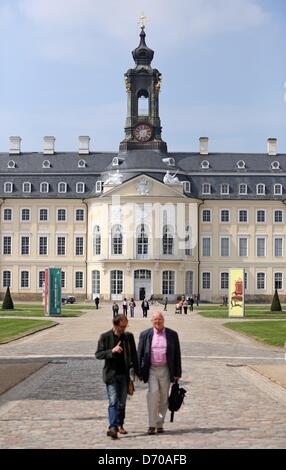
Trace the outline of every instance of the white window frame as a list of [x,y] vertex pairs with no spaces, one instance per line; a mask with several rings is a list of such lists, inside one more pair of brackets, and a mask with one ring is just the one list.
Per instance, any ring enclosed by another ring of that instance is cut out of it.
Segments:
[[274,170],[279,170],[280,168],[280,162],[278,161],[273,161],[271,164],[271,169]]
[[[48,234],[44,234],[40,233],[39,235],[38,233],[38,256],[45,257],[43,256],[48,256],[49,254],[49,238]],[[46,238],[47,240],[47,253],[45,254],[41,254],[40,251],[40,238]]]
[[[267,287],[267,279],[266,272],[264,271],[257,271],[255,275],[256,289],[256,291],[262,292],[260,291],[266,291]],[[258,274],[264,274],[264,288],[258,288]]]
[[[78,257],[82,257],[85,256],[85,235],[83,234],[75,234],[74,237],[74,256],[78,258]],[[77,239],[82,239],[82,254],[78,254],[76,253],[77,249]]]
[[[75,208],[74,213],[74,222],[77,223],[84,223],[85,221],[85,209],[81,207],[77,207],[79,208]],[[77,220],[77,211],[80,211],[78,210],[83,211],[83,219],[81,220]]]
[[[255,251],[257,259],[258,258],[263,258],[267,257],[267,236],[265,235],[256,235],[256,251]],[[258,255],[258,239],[263,239],[264,241],[264,254],[262,255]]]
[[[220,274],[220,290],[223,291],[228,291],[229,287],[229,280],[230,282],[229,272],[225,271],[221,271]],[[222,287],[222,276],[223,274],[227,274],[227,281],[228,287]]]
[[[239,195],[247,195],[248,193],[248,185],[245,183],[240,183],[239,186]],[[242,192],[241,189],[242,186],[244,186],[246,190],[245,192]]]
[[[273,189],[273,194],[279,196],[283,194],[283,189],[282,184],[276,184],[278,183],[274,184]],[[275,189],[279,188],[279,189],[278,193],[277,190]]]
[[[239,208],[238,211],[238,223],[241,224],[248,224],[249,222],[249,216],[248,209],[243,208]],[[247,220],[245,221],[241,221],[240,218],[240,213],[241,211],[245,211],[247,215]]]
[[46,159],[47,160],[44,160],[42,164],[42,168],[46,169],[44,168],[50,168],[51,166],[51,165],[50,161]]
[[[84,271],[74,271],[74,288],[77,290],[81,290],[85,288],[85,280]],[[82,286],[78,287],[77,287],[76,283],[77,285],[77,274],[82,274],[81,283],[82,281]]]
[[[23,207],[25,208],[21,208],[20,211],[21,218],[20,219],[21,223],[30,223],[31,221],[31,208]],[[23,212],[24,210],[28,210],[29,212],[29,219],[27,220],[23,220]]]
[[15,161],[11,160],[9,162],[8,160],[7,167],[8,169],[12,169],[16,168],[16,164]]
[[9,286],[11,290],[12,284],[12,277],[13,273],[12,270],[8,269],[3,269],[2,272],[2,288],[4,289],[8,287],[4,285],[4,273],[9,272],[10,274],[10,284]]
[[[231,222],[231,212],[229,208],[223,208],[221,209],[220,210],[220,222],[218,223],[223,224],[230,224]],[[223,211],[227,211],[228,212],[229,220],[227,221],[222,221],[222,213]]]
[[[273,257],[278,258],[280,258],[284,256],[284,236],[282,235],[278,235],[276,234],[273,238]],[[275,250],[275,240],[278,239],[282,240],[282,254],[280,255],[276,255]]]
[[[211,224],[212,222],[212,209],[203,209],[202,211],[201,218],[201,222],[205,224]],[[210,215],[210,221],[204,221],[203,219],[203,215],[205,211],[209,211]]]
[[239,160],[236,164],[237,168],[240,169],[245,169],[246,166],[245,161],[241,160]]
[[[62,181],[58,183],[58,193],[61,194],[65,194],[67,191],[67,183]],[[63,189],[61,189],[61,187],[63,184]]]
[[84,168],[88,165],[86,165],[86,161],[84,159],[80,159],[78,162],[78,168]]
[[[67,208],[56,208],[56,221],[60,223],[67,223],[67,215],[68,213]],[[59,220],[58,215],[60,210],[64,210],[65,212],[65,220]]]
[[[22,185],[22,192],[25,193],[31,193],[31,183],[26,181],[27,182],[23,182]],[[28,185],[28,190],[25,189],[25,185]]]
[[[210,235],[202,235],[201,238],[201,255],[202,257],[206,257],[208,258],[212,257],[212,236]],[[203,240],[205,239],[209,239],[210,241],[210,254],[208,255],[204,255],[203,252]]]
[[39,290],[43,289],[43,286],[40,286],[40,273],[43,273],[44,274],[44,278],[43,283],[45,282],[45,271],[43,269],[39,269],[37,272],[37,289],[41,289]]
[[[186,270],[188,271],[185,271],[185,293],[186,295],[190,295],[194,293],[195,292],[194,281],[195,278],[194,271],[190,270]],[[192,285],[192,289],[190,289],[190,285]],[[190,279],[187,279],[187,277],[190,277]],[[191,274],[190,276],[188,275]]]
[[[249,236],[247,235],[242,235],[242,234],[238,236],[238,257],[240,258],[244,258],[249,256]],[[245,255],[240,255],[240,241],[241,239],[245,239],[247,240],[247,244],[246,248],[247,254]]]
[[[277,289],[277,290],[281,292],[282,291],[284,290],[284,273],[280,271],[275,271],[273,274],[273,290]],[[280,288],[276,288],[275,275],[277,274],[281,274],[282,276],[281,283],[282,281],[282,287]]]
[[207,160],[203,160],[201,163],[201,168],[204,169],[209,169],[210,165],[209,161]]
[[4,185],[4,193],[13,193],[14,186],[12,182],[5,182]]
[[[66,271],[61,270],[61,286],[62,289],[66,289]],[[64,281],[63,283],[62,281],[63,279]]]
[[[203,271],[201,274],[201,289],[203,290],[210,291],[212,288],[212,273],[209,271]],[[203,284],[203,280],[204,274],[209,274],[209,287],[204,287]]]
[[[111,298],[115,298],[115,296],[122,296],[125,290],[125,281],[124,270],[120,269],[111,269],[109,273],[109,280],[110,292]],[[118,279],[118,274],[117,274],[115,279],[112,279],[112,273],[115,273],[114,272],[119,273],[117,272],[121,273],[122,277],[122,279]],[[116,282],[115,286],[116,288],[116,292],[112,290],[112,282],[114,281]],[[122,281],[122,288],[121,292],[119,292],[118,287],[119,280],[121,283]]]
[[91,273],[91,278],[92,294],[95,295],[100,295],[101,285],[101,274],[100,270],[94,269]]
[[[273,224],[284,224],[284,210],[282,209],[274,209],[273,212]],[[282,215],[282,220],[280,221],[275,221],[275,216],[276,212],[280,212]]]
[[[49,193],[49,188],[50,186],[48,182],[41,182],[40,185],[40,192],[43,193]],[[43,189],[43,188],[45,184],[47,189],[45,192]]]
[[[267,213],[266,209],[260,208],[261,209],[256,209],[256,224],[266,224],[267,222]],[[258,212],[260,211],[264,211],[264,216],[265,214],[264,220],[263,222],[259,221],[258,220]]]
[[[19,250],[20,256],[30,256],[31,252],[31,235],[29,234],[21,233],[19,239],[20,237],[20,248]],[[22,239],[24,238],[28,238],[29,242],[29,248],[28,253],[22,253]]]
[[[3,233],[2,236],[2,256],[11,256],[13,253],[13,236],[10,234]],[[8,237],[7,238],[9,237],[10,239],[11,253],[7,254],[4,253],[4,246],[5,246],[4,242],[4,238]]]
[[185,193],[191,193],[191,182],[189,181],[183,181],[183,188]]
[[[55,245],[56,256],[61,256],[59,257],[67,256],[67,235],[65,234],[57,234],[56,237],[56,247]],[[65,240],[65,253],[63,254],[58,254],[58,239],[60,238],[64,238]]]
[[[13,222],[13,208],[9,207],[4,207],[3,212],[3,214],[2,219],[3,223],[9,223]],[[7,210],[11,211],[11,219],[9,220],[5,219],[5,211],[7,211]]]
[[[85,193],[85,183],[83,182],[77,182],[76,185],[76,193],[82,194]],[[79,185],[83,185],[82,189],[80,192],[79,188]]]
[[[43,207],[39,208],[38,209],[38,223],[48,223],[49,221],[49,208]],[[41,220],[40,215],[42,210],[48,211],[47,212],[47,219],[45,220]]]
[[95,187],[95,193],[98,194],[102,193],[103,186],[103,182],[102,180],[98,180],[97,182],[96,180]]
[[[229,184],[225,183],[222,183],[220,186],[220,194],[223,195],[229,195],[229,186],[230,188]],[[223,191],[223,189],[226,189],[226,191]]]
[[[20,270],[19,283],[19,289],[23,290],[30,289],[31,278],[31,274],[29,269],[22,269]],[[28,274],[28,286],[23,287],[22,284],[22,274],[23,272],[27,272]]]
[[[227,235],[220,235],[220,256],[224,258],[230,257],[231,255],[231,242],[230,244],[231,237]],[[222,241],[223,239],[227,239],[228,241],[228,255],[223,255],[222,252]]]
[[[258,183],[256,186],[256,195],[265,195],[265,184],[263,183]],[[261,187],[262,188],[262,192],[260,192],[259,188]]]
[[[202,194],[205,195],[210,195],[211,193],[212,187],[211,189],[211,184],[209,183],[203,183],[202,186],[201,191],[202,189]],[[205,191],[205,187],[208,186],[208,191]]]
[[[161,272],[161,295],[168,295],[172,296],[176,294],[176,286],[177,280],[176,271],[172,269],[163,269]],[[168,285],[168,293],[163,293],[164,289],[163,288],[163,284],[164,278],[163,280],[163,275],[165,272],[172,273],[173,277],[174,289],[174,293],[170,292],[170,283],[173,280],[170,281],[170,278],[168,274],[168,281],[167,279]]]

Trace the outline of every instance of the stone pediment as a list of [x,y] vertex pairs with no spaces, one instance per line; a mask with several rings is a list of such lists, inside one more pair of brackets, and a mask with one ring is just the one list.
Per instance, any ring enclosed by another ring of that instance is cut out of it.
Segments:
[[136,197],[140,198],[149,197],[186,197],[183,192],[183,188],[182,185],[167,185],[149,176],[142,174],[123,183],[112,187],[106,186],[103,193],[101,197],[118,195],[128,197]]

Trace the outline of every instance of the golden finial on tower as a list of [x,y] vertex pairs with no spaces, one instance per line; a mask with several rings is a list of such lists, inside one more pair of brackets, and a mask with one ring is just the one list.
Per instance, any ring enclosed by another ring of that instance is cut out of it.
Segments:
[[145,27],[145,23],[147,19],[147,18],[144,14],[143,12],[140,17],[140,25],[141,29],[144,29]]

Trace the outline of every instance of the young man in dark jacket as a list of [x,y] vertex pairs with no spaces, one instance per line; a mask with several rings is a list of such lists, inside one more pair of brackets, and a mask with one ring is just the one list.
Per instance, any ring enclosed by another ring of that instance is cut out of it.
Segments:
[[149,423],[148,434],[155,434],[156,427],[158,433],[164,432],[163,425],[168,406],[168,400],[170,383],[180,379],[181,375],[181,357],[179,339],[177,333],[173,330],[164,327],[164,315],[160,312],[155,312],[152,317],[153,328],[147,329],[140,334],[138,348],[139,378],[148,383],[147,402],[148,407]]
[[133,374],[138,375],[138,363],[134,338],[132,333],[126,333],[125,330],[128,324],[128,320],[125,315],[118,315],[113,318],[113,328],[100,336],[96,353],[96,358],[105,360],[103,371],[103,380],[106,385],[109,404],[108,410],[109,420],[109,428],[106,434],[115,440],[118,436],[118,432],[121,434],[128,434],[123,426],[125,417],[125,411],[127,395],[127,389],[130,378],[130,374],[133,368]]

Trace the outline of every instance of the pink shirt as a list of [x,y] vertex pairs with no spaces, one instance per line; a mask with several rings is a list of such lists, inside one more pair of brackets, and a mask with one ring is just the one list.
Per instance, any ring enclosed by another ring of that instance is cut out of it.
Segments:
[[156,366],[163,366],[167,364],[167,359],[166,354],[167,348],[167,344],[165,328],[161,331],[159,331],[155,328],[153,328],[153,335],[151,347],[151,365]]

